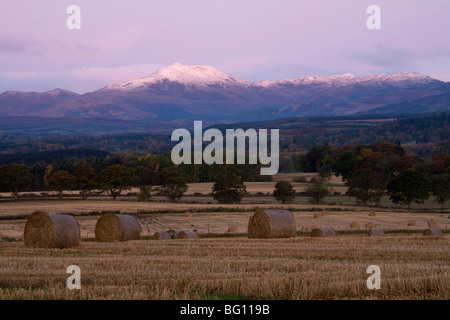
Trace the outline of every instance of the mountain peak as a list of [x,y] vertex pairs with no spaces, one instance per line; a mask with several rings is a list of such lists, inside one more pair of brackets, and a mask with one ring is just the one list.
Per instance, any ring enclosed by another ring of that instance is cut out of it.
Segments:
[[58,88],[55,89],[43,92],[42,94],[50,96],[65,95],[70,95],[74,96],[79,95],[75,93],[64,89]]
[[165,81],[182,83],[187,86],[202,87],[213,85],[221,85],[246,84],[246,81],[233,78],[221,72],[213,67],[209,66],[193,65],[189,66],[176,62],[169,66],[158,70],[148,77],[131,80],[121,83],[112,85],[105,87],[108,89],[129,89],[144,88],[156,83]]

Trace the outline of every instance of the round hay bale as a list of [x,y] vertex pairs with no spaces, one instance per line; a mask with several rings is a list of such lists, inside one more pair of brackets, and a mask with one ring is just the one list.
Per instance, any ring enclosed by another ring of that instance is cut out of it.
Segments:
[[227,232],[230,233],[234,233],[238,232],[238,225],[231,225],[230,227],[229,225]]
[[369,214],[369,216],[376,216],[376,215],[375,211],[371,211]]
[[325,227],[321,228],[317,228],[312,230],[310,236],[313,237],[332,237],[336,236],[336,233],[334,229],[332,228]]
[[368,236],[371,237],[384,236],[384,230],[371,228],[368,233]]
[[376,228],[376,225],[372,223],[367,223],[365,226],[365,228],[369,229]]
[[328,212],[325,210],[323,211],[322,211],[321,215],[324,216],[328,216]]
[[178,234],[177,239],[193,239],[198,238],[198,236],[197,232],[193,231],[182,231]]
[[95,235],[96,241],[101,242],[109,242],[120,241],[135,240],[139,239],[141,231],[140,225],[138,223],[135,218],[129,215],[115,214],[105,214],[97,221],[95,229]]
[[438,223],[436,222],[432,223],[428,226],[431,228],[440,229],[440,227]]
[[429,228],[425,230],[424,229],[423,235],[426,236],[442,236],[442,231],[440,229],[434,228]]
[[173,234],[173,239],[177,239],[179,235],[182,231],[178,231]]
[[434,219],[431,219],[427,221],[427,223],[428,227],[433,228],[439,229],[439,225],[438,224]]
[[80,240],[80,229],[79,224],[76,219],[69,215],[41,212],[43,211],[36,211],[29,216],[24,229],[24,238],[25,246],[37,248],[68,248],[78,245]]
[[316,219],[321,217],[323,215],[320,213],[316,212],[315,214],[314,212],[313,218],[315,218]]
[[352,228],[358,228],[359,226],[358,222],[355,221],[351,223],[350,226]]
[[409,220],[407,224],[407,226],[416,226],[416,220]]
[[152,236],[153,240],[166,240],[171,239],[171,235],[167,232],[157,232]]
[[248,238],[288,238],[296,236],[296,223],[294,215],[290,211],[282,210],[258,210],[250,217],[248,227]]
[[192,218],[192,213],[186,213],[186,215],[185,213],[186,217],[190,218],[191,216]]
[[314,225],[311,227],[311,231],[315,229],[320,228],[320,226]]

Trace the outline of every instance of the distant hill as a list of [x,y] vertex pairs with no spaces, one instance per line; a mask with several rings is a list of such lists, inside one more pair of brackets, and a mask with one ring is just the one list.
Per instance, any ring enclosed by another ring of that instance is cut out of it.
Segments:
[[[339,146],[375,143],[384,140],[405,145],[411,150],[425,158],[440,152],[450,152],[450,112],[413,115],[369,115],[328,117],[295,117],[272,120],[252,122],[242,122],[226,124],[216,124],[212,126],[220,130],[241,128],[268,129],[280,129],[280,150],[282,154],[297,154],[313,147],[329,144]],[[40,159],[42,151],[62,150],[65,157],[75,156],[67,149],[75,149],[82,150],[88,148],[114,153],[121,152],[135,152],[143,154],[156,154],[170,152],[176,143],[172,141],[170,132],[154,132],[89,135],[80,131],[78,135],[32,135],[24,132],[13,135],[0,135],[0,157],[3,163],[22,162],[23,153],[31,162]],[[62,156],[57,153],[50,153],[43,156],[47,158],[57,159]],[[204,124],[204,130],[210,128],[209,124]],[[82,154],[77,157],[85,157],[92,154]]]
[[73,158],[84,159],[92,157],[99,157],[103,158],[109,155],[109,152],[98,150],[82,148],[77,148],[75,149],[59,150],[39,152],[25,153],[21,154],[3,155],[0,154],[0,165],[10,164],[15,163],[20,163],[25,165],[30,166],[38,162],[46,162],[51,161],[68,159]]
[[450,94],[443,94],[439,95],[428,96],[410,101],[401,102],[403,103],[390,104],[386,106],[375,108],[362,113],[367,114],[384,114],[388,113],[401,114],[413,114],[435,112],[450,111]]
[[[450,84],[414,72],[401,72],[391,75],[356,76],[349,74],[330,76],[311,76],[275,81],[250,82],[231,77],[210,66],[187,66],[176,63],[168,67],[161,69],[147,77],[110,85],[96,91],[80,95],[59,89],[42,93],[36,93],[9,91],[0,95],[0,114],[4,116],[13,116],[73,118],[88,118],[146,122],[166,122],[192,120],[219,122],[254,121],[303,116],[338,116],[369,112],[374,109],[436,95],[450,94]],[[406,113],[399,105],[397,113]],[[139,124],[136,130],[140,130]]]
[[189,120],[182,120],[166,122],[158,122],[154,121],[150,122],[95,118],[75,118],[53,117],[31,117],[27,116],[23,117],[4,117],[0,116],[0,134],[24,134],[48,136],[48,135],[69,136],[82,134],[89,135],[114,134],[131,132],[138,133],[163,132],[168,132],[180,127],[190,129],[193,125],[193,121]]
[[9,91],[5,92],[0,95],[0,109],[1,115],[6,116],[8,115],[13,116],[21,116],[43,112],[48,109],[60,104],[65,101],[79,96],[79,94],[60,89],[56,89],[54,90],[48,91],[41,93],[31,92]]

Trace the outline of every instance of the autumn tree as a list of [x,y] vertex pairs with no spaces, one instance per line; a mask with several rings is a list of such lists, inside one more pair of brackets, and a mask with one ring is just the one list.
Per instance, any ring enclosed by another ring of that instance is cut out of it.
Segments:
[[327,146],[313,146],[307,153],[303,155],[299,155],[295,163],[295,166],[298,171],[305,172],[317,172],[322,165],[322,161],[324,158],[327,150]]
[[433,194],[435,197],[435,201],[438,202],[443,208],[446,201],[450,200],[450,174],[441,174],[433,176],[432,175],[431,182],[431,190]]
[[324,198],[330,194],[330,190],[325,185],[327,180],[323,177],[319,175],[319,176],[312,178],[312,185],[305,190],[305,194],[311,199],[308,200],[312,203],[319,204]]
[[49,188],[49,184],[48,179],[51,175],[53,171],[53,166],[51,164],[46,166],[45,171],[43,177],[44,184],[47,189]]
[[139,188],[140,191],[138,195],[138,199],[141,201],[147,201],[151,199],[151,192],[153,188],[153,187],[157,182],[157,173],[152,169],[147,167],[141,166],[140,166],[136,168],[137,184]]
[[84,201],[85,200],[89,191],[96,189],[98,185],[95,170],[92,166],[86,165],[79,165],[75,170],[74,175],[76,178],[76,187],[79,191]]
[[181,198],[188,189],[188,185],[187,184],[188,180],[188,176],[179,169],[179,167],[171,166],[172,167],[167,167],[162,170],[160,176],[161,186],[158,188],[160,193],[168,198],[172,203],[176,200]]
[[103,191],[109,192],[115,200],[120,195],[122,191],[131,189],[132,186],[136,184],[137,177],[133,168],[126,167],[121,165],[112,165],[102,170],[99,175],[100,187]]
[[426,175],[424,173],[414,170],[410,169],[401,172],[400,174],[391,180],[387,187],[387,191],[390,196],[391,201],[395,204],[406,204],[409,209],[412,202],[420,203],[424,203],[425,200],[429,198],[430,183]]
[[358,157],[357,153],[351,149],[343,150],[337,157],[334,161],[330,161],[326,164],[332,174],[333,172],[337,176],[342,176],[343,180],[350,178],[354,170],[360,165],[361,161]]
[[242,180],[242,173],[232,165],[222,165],[217,168],[217,173],[216,182],[214,183],[212,191],[214,199],[221,203],[237,203],[241,202],[242,198],[247,191],[243,181]]
[[275,186],[275,190],[273,191],[273,195],[277,201],[281,201],[283,204],[286,203],[292,203],[295,199],[295,191],[292,184],[288,181],[279,181]]
[[9,164],[0,167],[0,190],[6,192],[11,192],[16,199],[20,191],[24,191],[30,188],[32,183],[33,178],[30,172],[29,168],[21,164]]
[[365,205],[369,202],[379,203],[384,193],[385,189],[385,184],[378,174],[372,170],[368,169],[359,169],[354,171],[351,177],[345,183],[348,188],[347,193],[350,197],[355,197],[358,204],[362,204]]
[[48,185],[48,187],[52,190],[53,190],[57,191],[58,195],[58,196],[61,200],[63,197],[63,191],[67,190],[71,190],[75,187],[76,183],[76,177],[72,175],[68,172],[64,170],[60,170],[55,172],[47,179]]

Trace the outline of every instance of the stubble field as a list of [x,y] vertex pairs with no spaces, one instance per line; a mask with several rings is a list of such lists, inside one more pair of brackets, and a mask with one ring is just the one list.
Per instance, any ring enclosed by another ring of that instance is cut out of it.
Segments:
[[[311,205],[300,202],[283,205],[262,197],[261,202],[249,201],[236,205],[219,205],[205,200],[184,203],[85,200],[7,201],[0,204],[0,289],[0,299],[437,299],[448,300],[450,296],[450,222],[447,212],[434,210],[375,208],[376,216],[367,216],[374,208],[351,205]],[[78,247],[65,249],[36,249],[24,247],[23,230],[28,215],[37,210],[73,214],[80,224],[82,241]],[[289,239],[248,239],[246,235],[249,217],[259,208],[290,209],[295,215],[298,237]],[[94,237],[95,223],[103,212],[119,212],[137,215],[142,229],[141,240],[116,243],[96,243]],[[197,230],[201,239],[169,240],[159,241],[151,240],[152,233],[170,230]],[[71,264],[81,267],[81,290],[70,290],[66,287],[67,269]],[[369,274],[365,272],[369,265],[378,265],[381,270],[381,290],[368,290],[366,283]],[[314,225],[334,228],[339,234],[333,238],[310,238],[309,233]],[[422,235],[429,219],[434,219],[444,233],[442,237],[426,237]],[[370,222],[387,233],[384,237],[370,238],[364,225]],[[328,214],[314,219],[313,214],[327,209]],[[237,233],[226,232],[231,225],[238,225]],[[408,220],[416,220],[416,226],[407,227]],[[356,221],[359,226],[352,229],[349,224]]]
[[[79,247],[68,249],[26,249],[21,242],[2,243],[0,255],[0,299],[446,299],[450,299],[450,272],[449,237],[427,239],[421,236],[387,236],[383,238],[370,238],[363,236],[342,236],[332,239],[321,239],[305,237],[277,240],[258,240],[242,238],[233,238],[154,241],[140,240],[123,243],[109,243],[83,242]],[[381,290],[369,290],[366,285],[367,278],[366,267],[375,264],[381,268]],[[81,268],[81,290],[66,289],[67,267],[74,264]]]

